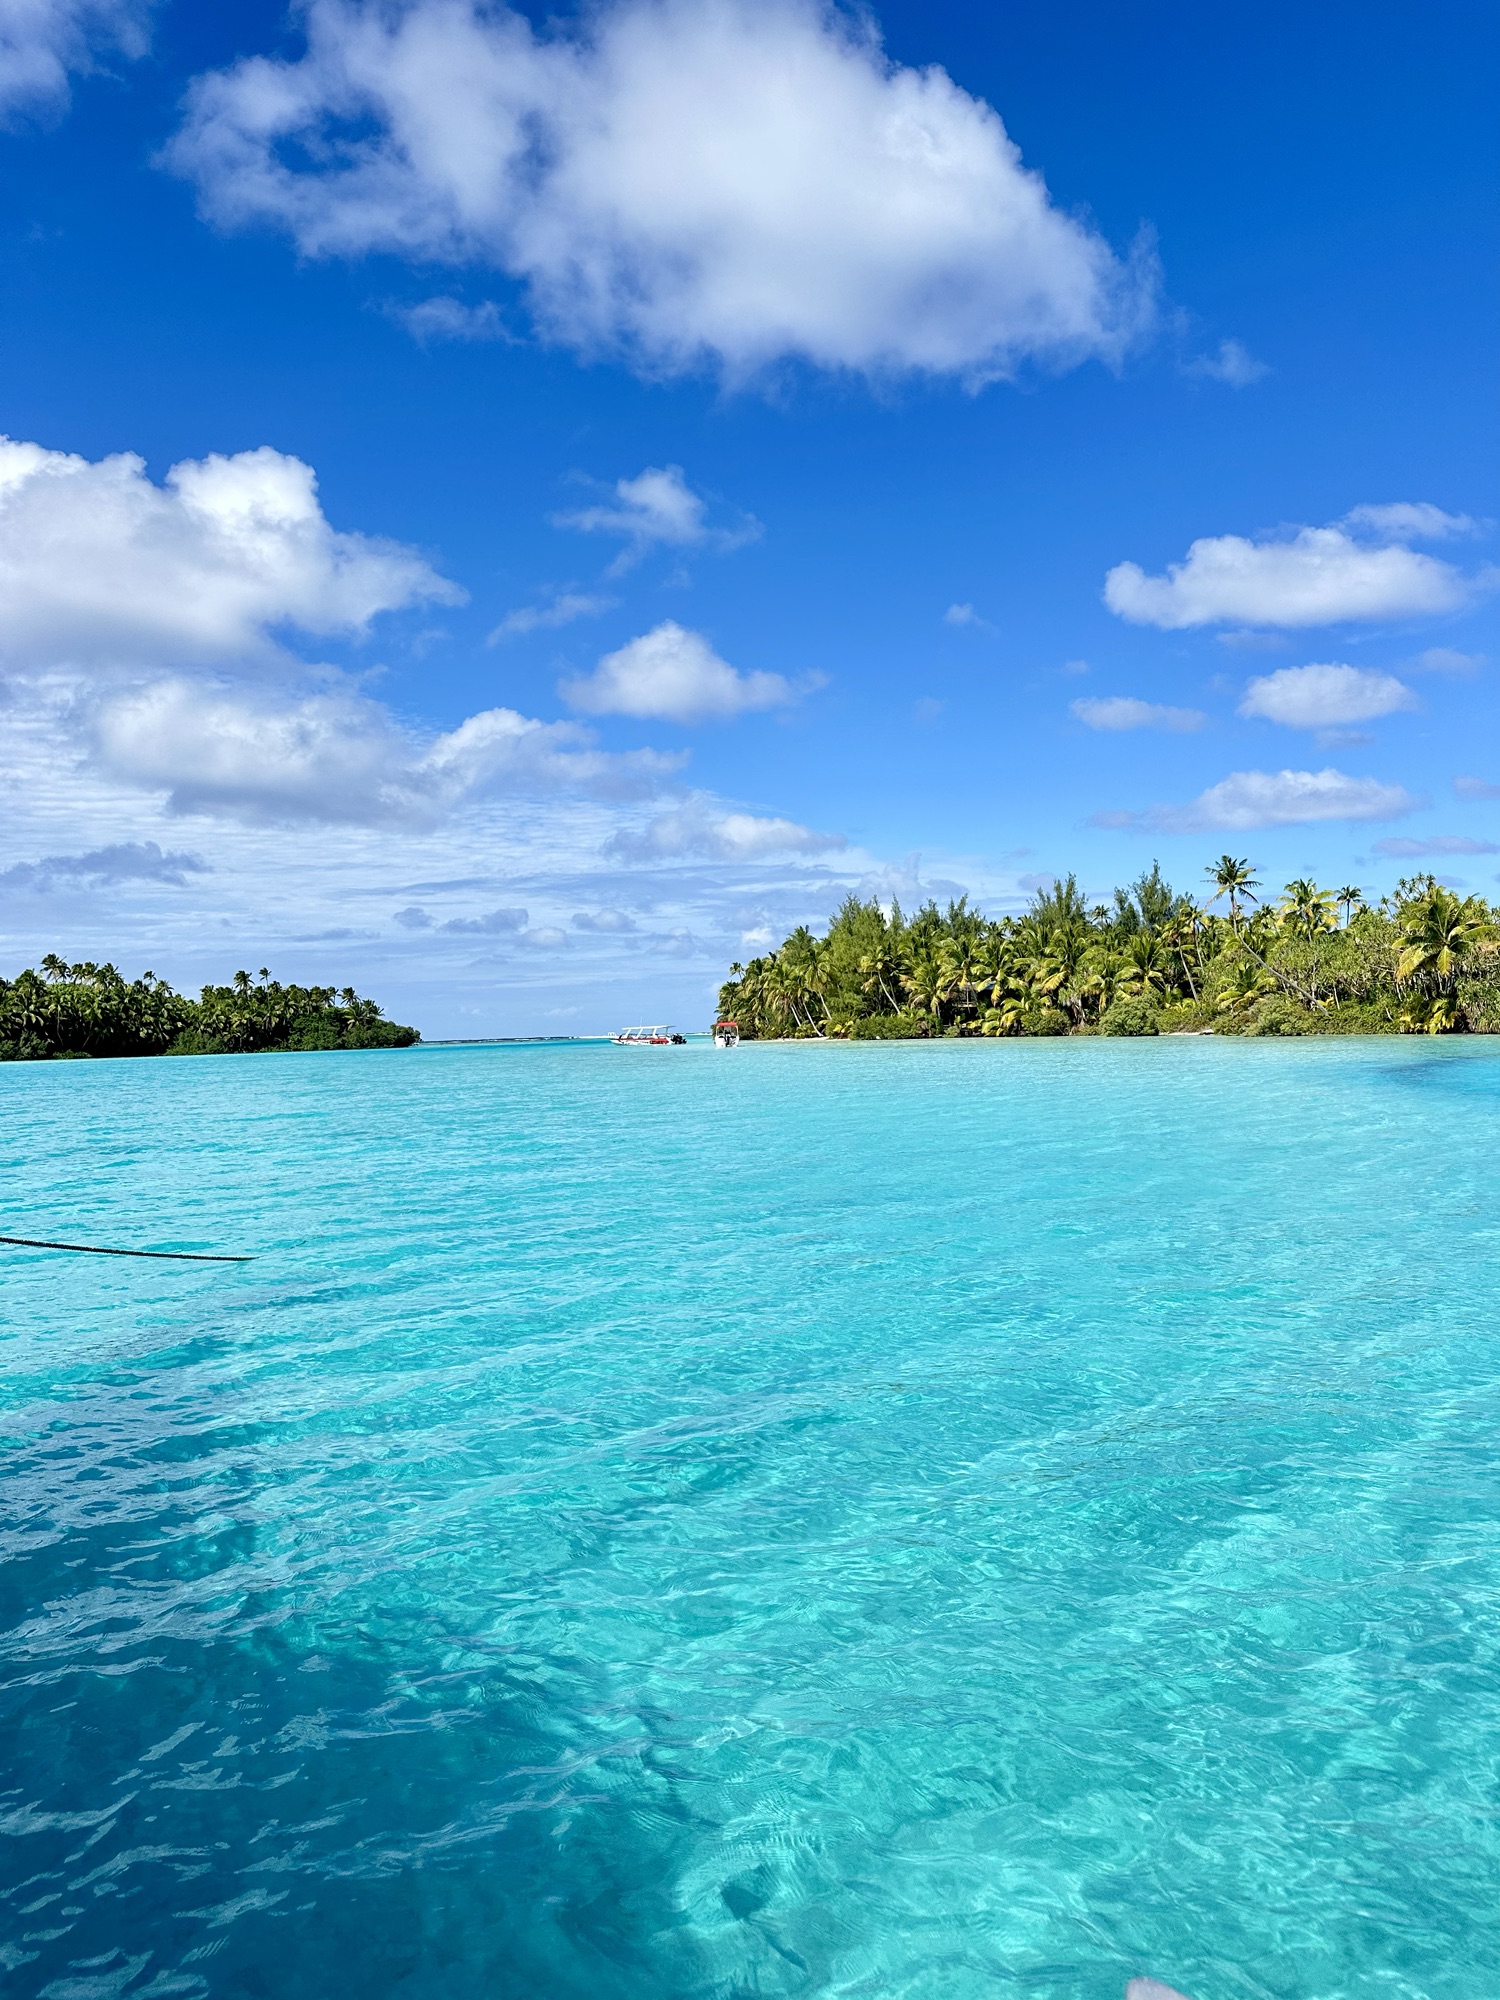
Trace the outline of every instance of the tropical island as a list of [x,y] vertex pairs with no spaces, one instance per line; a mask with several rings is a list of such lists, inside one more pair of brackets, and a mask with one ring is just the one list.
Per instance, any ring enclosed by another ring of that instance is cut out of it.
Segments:
[[1477,896],[1462,897],[1429,874],[1412,876],[1373,907],[1354,885],[1328,891],[1303,878],[1267,899],[1247,860],[1225,855],[1209,867],[1203,900],[1172,890],[1156,864],[1106,904],[1089,905],[1072,874],[1037,893],[1023,915],[989,919],[962,898],[941,911],[932,901],[912,915],[850,894],[820,938],[801,925],[775,950],[732,968],[718,1005],[745,1038],[927,1038],[939,1036],[1147,1035],[1190,1032],[1242,1035],[1500,1032],[1500,911]]
[[0,1061],[408,1047],[421,1040],[417,1030],[385,1020],[380,1007],[348,987],[282,985],[263,967],[255,979],[241,969],[227,985],[205,985],[193,1001],[150,972],[128,982],[112,963],[69,963],[51,953],[42,959],[40,972],[25,969],[13,980],[0,979]]

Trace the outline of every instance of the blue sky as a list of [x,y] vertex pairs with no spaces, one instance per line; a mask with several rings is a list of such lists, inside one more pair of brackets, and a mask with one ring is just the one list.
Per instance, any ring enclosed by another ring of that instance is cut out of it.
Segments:
[[856,888],[909,901],[962,888],[995,913],[1067,868],[1100,893],[1159,858],[1182,886],[1223,850],[1250,855],[1271,885],[1303,872],[1380,891],[1417,867],[1494,895],[1500,864],[1500,745],[1496,745],[1495,12],[1479,5],[1263,8],[887,6],[875,16],[774,0],[631,0],[553,14],[440,0],[203,7],[41,0],[0,37],[3,186],[0,517],[0,970],[54,947],[195,983],[243,964],[361,984],[430,1035],[589,1031],[648,1016],[701,1025],[725,967]]

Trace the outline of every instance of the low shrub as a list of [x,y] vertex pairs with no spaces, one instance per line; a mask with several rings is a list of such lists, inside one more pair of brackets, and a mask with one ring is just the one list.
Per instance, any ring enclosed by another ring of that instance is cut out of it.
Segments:
[[1103,1014],[1100,1024],[1101,1032],[1111,1036],[1153,1036],[1161,1033],[1161,1011],[1154,1002],[1143,997],[1117,998]]
[[1248,1015],[1243,1030],[1247,1036],[1301,1036],[1319,1032],[1320,1020],[1311,1010],[1279,994],[1261,1002]]
[[931,1035],[931,1027],[927,1017],[906,1013],[888,1013],[857,1018],[848,1024],[849,1039],[925,1039]]

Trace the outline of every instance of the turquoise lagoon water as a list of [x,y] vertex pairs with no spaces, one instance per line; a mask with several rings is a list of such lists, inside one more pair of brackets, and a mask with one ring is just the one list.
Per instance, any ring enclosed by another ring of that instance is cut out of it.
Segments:
[[1200,2000],[1471,2000],[1500,1991],[1500,1048],[1483,1043],[1172,1041],[626,1051],[542,1046],[0,1069],[0,1229],[257,1255],[237,1268],[1,1252],[0,1946],[7,1994],[78,2000],[174,1995],[630,2000],[810,1995],[1117,2000],[1126,1975],[1150,1971]]

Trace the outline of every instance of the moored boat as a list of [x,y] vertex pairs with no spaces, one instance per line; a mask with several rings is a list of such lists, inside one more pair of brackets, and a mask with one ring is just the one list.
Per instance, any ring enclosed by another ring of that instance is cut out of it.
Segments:
[[740,1038],[737,1022],[731,1019],[723,1019],[715,1022],[713,1033],[714,1045],[719,1048],[733,1048],[737,1046]]
[[642,1025],[623,1029],[612,1038],[616,1045],[635,1047],[660,1047],[685,1044],[687,1037],[671,1027],[662,1025],[646,1026]]

